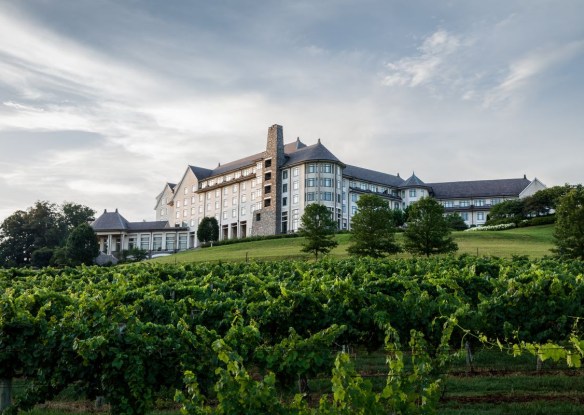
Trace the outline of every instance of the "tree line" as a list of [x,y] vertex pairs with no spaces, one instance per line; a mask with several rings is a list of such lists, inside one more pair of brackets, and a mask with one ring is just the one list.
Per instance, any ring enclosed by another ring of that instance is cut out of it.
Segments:
[[100,251],[95,233],[88,222],[94,219],[95,211],[89,207],[70,202],[64,202],[61,206],[45,201],[37,201],[33,206],[26,210],[18,210],[3,221],[0,227],[0,267],[18,267],[29,266],[42,267],[50,265],[61,266],[73,266],[83,264],[91,264]]

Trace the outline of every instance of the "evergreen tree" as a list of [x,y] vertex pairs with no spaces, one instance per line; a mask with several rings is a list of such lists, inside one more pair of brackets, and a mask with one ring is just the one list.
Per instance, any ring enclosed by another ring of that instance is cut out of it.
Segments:
[[201,221],[198,227],[197,232],[197,237],[200,242],[214,242],[218,240],[219,236],[219,228],[218,223],[215,217],[204,217]]
[[315,259],[318,259],[318,253],[326,254],[339,244],[335,240],[334,235],[337,229],[337,223],[331,218],[331,213],[326,206],[319,204],[309,204],[305,209],[304,213],[301,218],[301,226],[299,230],[299,235],[305,237],[302,250],[304,252],[315,253]]
[[421,199],[413,204],[409,213],[409,219],[404,235],[405,245],[404,243],[405,250],[413,254],[422,254],[428,256],[435,254],[453,252],[458,250],[458,246],[453,240],[451,234],[451,230],[444,215],[444,207],[433,198],[427,197]]
[[67,257],[72,265],[79,265],[83,264],[87,265],[91,265],[93,261],[99,254],[99,245],[96,234],[92,227],[86,223],[82,223],[73,229],[68,236],[66,246],[66,251]]
[[584,186],[578,185],[559,199],[556,212],[556,222],[554,234],[556,248],[553,250],[558,256],[566,258],[574,258],[584,260]]
[[352,245],[349,246],[348,252],[353,255],[374,257],[375,258],[382,257],[386,254],[398,253],[401,249],[395,241],[394,213],[390,208],[387,201],[376,195],[362,195],[357,202],[358,209],[351,222],[351,237]]

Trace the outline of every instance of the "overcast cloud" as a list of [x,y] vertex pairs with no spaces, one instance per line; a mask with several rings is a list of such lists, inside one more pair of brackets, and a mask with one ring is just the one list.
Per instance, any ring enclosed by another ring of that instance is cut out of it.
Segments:
[[154,219],[154,199],[166,182],[178,182],[189,164],[210,168],[264,150],[268,125],[283,124],[286,142],[300,138],[309,145],[320,139],[341,161],[407,177],[413,172],[427,182],[523,177],[538,178],[548,185],[584,182],[584,4],[581,0],[467,1],[384,1],[364,0],[314,1],[125,1],[4,0],[0,4],[0,204],[0,219],[39,200],[79,202],[98,210],[118,208],[129,220]]

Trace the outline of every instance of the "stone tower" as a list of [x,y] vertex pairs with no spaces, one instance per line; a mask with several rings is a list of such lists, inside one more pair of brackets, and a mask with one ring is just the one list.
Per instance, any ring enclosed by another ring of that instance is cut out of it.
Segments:
[[283,130],[282,126],[275,124],[268,128],[267,143],[266,150],[264,154],[263,163],[261,174],[257,172],[262,191],[262,208],[255,211],[252,220],[252,236],[280,234],[281,230],[281,174],[280,170],[285,161]]

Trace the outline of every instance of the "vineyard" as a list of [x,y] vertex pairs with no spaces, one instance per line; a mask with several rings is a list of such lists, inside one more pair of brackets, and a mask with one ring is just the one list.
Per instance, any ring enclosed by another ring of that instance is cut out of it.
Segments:
[[463,255],[459,257],[385,260],[356,259],[325,260],[314,263],[295,261],[175,265],[145,264],[107,268],[44,269],[39,271],[24,269],[0,270],[0,386],[6,414],[32,408],[70,389],[88,399],[105,400],[113,414],[144,414],[162,400],[176,401],[186,414],[273,414],[434,413],[457,387],[457,380],[480,370],[477,350],[498,354],[503,360],[524,359],[532,372],[550,365],[569,375],[572,386],[581,384],[580,362],[584,347],[578,324],[584,305],[584,262],[574,261],[480,258]]

